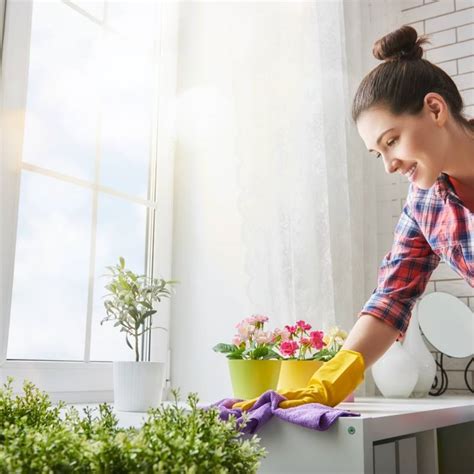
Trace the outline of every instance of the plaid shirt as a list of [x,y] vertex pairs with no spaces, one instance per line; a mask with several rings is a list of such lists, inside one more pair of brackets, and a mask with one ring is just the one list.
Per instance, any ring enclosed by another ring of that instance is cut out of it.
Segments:
[[394,240],[391,251],[383,258],[378,275],[378,285],[358,316],[369,314],[379,318],[400,331],[397,341],[402,337],[407,329],[413,306],[424,291],[431,274],[442,259],[474,288],[474,213],[465,207],[458,197],[447,176],[442,173],[432,187],[427,190],[420,189],[411,183],[409,189],[407,199],[394,233]]

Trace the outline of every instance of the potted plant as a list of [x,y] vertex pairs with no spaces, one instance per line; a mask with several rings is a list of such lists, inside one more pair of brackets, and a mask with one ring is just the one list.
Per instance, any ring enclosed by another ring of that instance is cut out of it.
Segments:
[[137,274],[126,268],[124,258],[120,256],[118,265],[107,267],[110,272],[111,279],[105,287],[109,292],[105,297],[104,303],[106,316],[100,323],[111,322],[125,334],[125,341],[127,345],[135,354],[135,361],[113,361],[114,404],[117,410],[124,411],[145,411],[150,407],[156,406],[161,400],[164,375],[164,363],[141,360],[140,346],[144,335],[153,329],[167,330],[162,327],[152,325],[152,317],[157,312],[153,305],[164,297],[170,297],[173,284],[178,282],[172,280],[168,281]]
[[300,388],[306,386],[314,372],[326,362],[333,358],[341,348],[347,335],[347,333],[336,326],[329,329],[328,333],[325,335],[323,331],[316,330],[312,330],[311,325],[303,320],[298,320],[295,325],[286,325],[283,330],[278,329],[274,330],[277,335],[275,349],[280,355],[282,359],[282,363],[278,385],[279,390]]
[[268,321],[268,317],[263,315],[252,315],[236,325],[237,333],[232,340],[232,344],[220,343],[213,348],[214,351],[226,354],[228,362],[234,397],[244,399],[254,398],[269,390],[275,390],[277,386],[281,364],[280,355],[273,350],[275,343],[275,334],[270,331],[265,331],[264,325]]

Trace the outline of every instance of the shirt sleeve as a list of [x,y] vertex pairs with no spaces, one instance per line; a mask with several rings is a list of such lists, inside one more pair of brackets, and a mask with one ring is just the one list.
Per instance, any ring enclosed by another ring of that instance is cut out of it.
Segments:
[[409,199],[408,198],[395,229],[392,248],[383,259],[378,272],[378,285],[358,316],[369,314],[386,322],[400,332],[397,341],[405,334],[410,320],[412,308],[425,289],[431,274],[440,262],[440,257],[433,252],[412,215]]

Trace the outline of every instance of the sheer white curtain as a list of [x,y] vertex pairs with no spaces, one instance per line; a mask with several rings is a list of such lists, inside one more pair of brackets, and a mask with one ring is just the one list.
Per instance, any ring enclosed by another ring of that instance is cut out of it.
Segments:
[[[229,395],[231,389],[225,358],[210,349],[218,342],[230,341],[235,324],[250,313],[259,312],[269,315],[271,328],[302,318],[323,329],[335,323],[348,330],[376,284],[375,164],[350,120],[351,99],[359,82],[373,64],[367,64],[373,41],[396,25],[393,2],[317,1],[309,2],[180,2],[177,105],[177,145],[174,190],[173,276],[184,282],[172,303],[171,332],[171,382],[183,392],[198,391],[205,401]],[[190,360],[189,349],[199,356]]]
[[363,23],[378,21],[377,30],[387,32],[394,26],[394,17],[380,9],[377,19],[366,17],[370,4],[362,2],[336,1],[265,3],[242,9],[239,25],[246,24],[245,34],[238,35],[239,52],[235,62],[233,90],[240,99],[236,104],[240,194],[239,207],[242,217],[248,295],[255,308],[270,315],[275,325],[304,318],[320,329],[335,324],[349,330],[374,282],[376,240],[375,189],[373,165],[350,119],[351,100],[358,83],[366,72],[362,58],[370,54],[370,49],[364,47],[375,39],[358,33]]

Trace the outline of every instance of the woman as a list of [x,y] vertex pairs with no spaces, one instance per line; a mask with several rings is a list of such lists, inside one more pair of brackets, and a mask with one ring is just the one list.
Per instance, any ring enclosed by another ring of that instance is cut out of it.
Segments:
[[[280,393],[288,398],[278,406],[285,408],[313,402],[335,407],[364,380],[364,371],[383,355],[394,342],[405,334],[415,301],[423,293],[431,274],[442,258],[470,284],[474,287],[474,120],[468,120],[462,115],[463,103],[460,94],[451,78],[441,69],[422,58],[425,37],[418,38],[416,30],[409,26],[404,26],[375,42],[373,53],[376,58],[384,61],[367,75],[360,84],[353,101],[352,116],[361,137],[369,151],[382,158],[387,173],[402,173],[410,182],[407,200],[395,230],[394,242],[391,250],[383,259],[378,276],[378,285],[360,313],[357,321],[337,355],[315,372],[307,387]],[[254,404],[254,400],[234,404],[236,408],[248,409]]]

